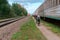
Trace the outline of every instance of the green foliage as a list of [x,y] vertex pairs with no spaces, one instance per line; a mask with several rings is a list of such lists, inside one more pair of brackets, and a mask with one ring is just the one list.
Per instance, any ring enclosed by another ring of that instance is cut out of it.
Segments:
[[12,17],[16,17],[17,16],[14,11],[13,8],[10,8],[10,16]]
[[0,0],[0,18],[9,18],[10,17],[9,14],[10,10],[10,6],[7,1],[8,0]]
[[3,4],[7,4],[8,3],[7,0],[0,0],[0,5]]
[[0,19],[2,19],[14,17],[22,16],[27,15],[27,13],[26,9],[23,8],[20,4],[14,3],[13,2],[12,6],[10,6],[7,0],[0,0]]
[[23,8],[20,4],[14,3],[12,5],[12,9],[13,9],[16,15],[21,16],[27,15],[27,13],[26,9]]

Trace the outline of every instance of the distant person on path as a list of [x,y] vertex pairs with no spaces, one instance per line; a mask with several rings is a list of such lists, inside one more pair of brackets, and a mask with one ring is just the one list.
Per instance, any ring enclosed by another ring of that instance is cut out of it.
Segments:
[[40,15],[37,15],[36,20],[36,21],[39,27],[40,23]]

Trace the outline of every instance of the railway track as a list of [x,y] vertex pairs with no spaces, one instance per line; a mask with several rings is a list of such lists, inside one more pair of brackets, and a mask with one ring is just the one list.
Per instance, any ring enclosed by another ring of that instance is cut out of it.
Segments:
[[19,18],[13,18],[7,19],[0,21],[0,27],[2,27],[9,24],[17,21],[25,17],[21,17]]

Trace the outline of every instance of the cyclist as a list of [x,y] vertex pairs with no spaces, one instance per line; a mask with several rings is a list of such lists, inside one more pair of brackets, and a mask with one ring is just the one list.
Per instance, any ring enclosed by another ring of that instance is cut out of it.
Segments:
[[39,27],[40,24],[40,15],[37,15],[36,20]]

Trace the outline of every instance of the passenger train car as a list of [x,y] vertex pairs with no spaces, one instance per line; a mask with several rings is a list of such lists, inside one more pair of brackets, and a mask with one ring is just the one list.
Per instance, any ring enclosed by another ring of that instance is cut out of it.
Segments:
[[48,18],[59,20],[60,20],[60,0],[45,0],[45,2],[34,12],[37,13],[42,17],[45,18],[43,17]]

